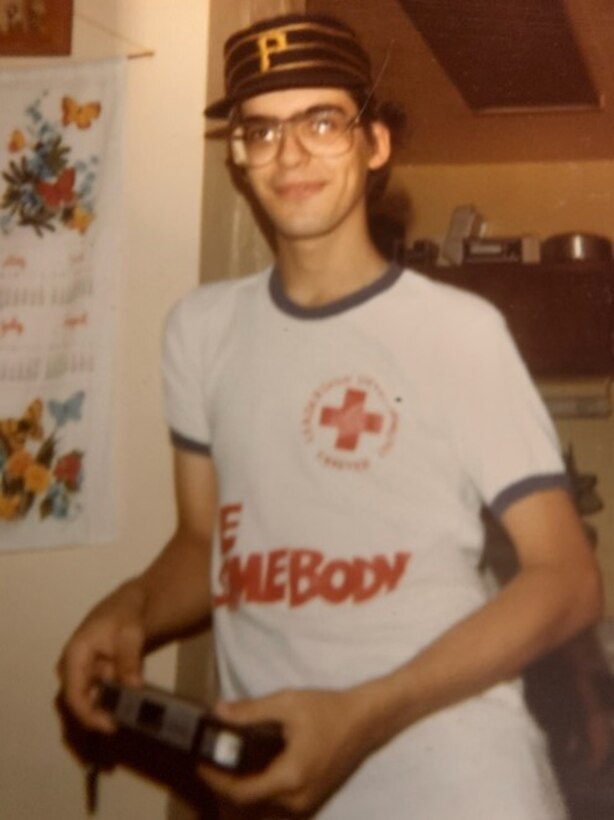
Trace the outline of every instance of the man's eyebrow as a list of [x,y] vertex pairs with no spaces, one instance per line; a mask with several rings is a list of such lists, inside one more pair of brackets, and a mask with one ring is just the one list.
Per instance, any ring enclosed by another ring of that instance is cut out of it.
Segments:
[[237,122],[242,124],[249,123],[276,123],[287,119],[332,111],[338,111],[350,115],[342,106],[332,103],[324,103],[311,106],[306,109],[300,110],[286,118],[280,118],[272,116],[262,115],[256,114],[244,116],[239,116]]

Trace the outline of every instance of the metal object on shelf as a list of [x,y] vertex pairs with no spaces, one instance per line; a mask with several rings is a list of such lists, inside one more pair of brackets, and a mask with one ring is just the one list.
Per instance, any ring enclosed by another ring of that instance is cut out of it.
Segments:
[[477,237],[481,235],[484,227],[484,220],[472,204],[457,207],[453,211],[447,233],[442,245],[442,254],[445,259],[453,264],[460,265],[463,261],[463,241],[470,237]]
[[463,240],[463,264],[499,263],[504,262],[538,263],[540,259],[540,243],[538,238],[534,236],[523,236],[519,237],[509,237],[467,238]]
[[554,235],[545,240],[542,244],[542,260],[546,262],[594,261],[612,261],[612,242],[606,237],[590,233],[578,232],[569,232]]

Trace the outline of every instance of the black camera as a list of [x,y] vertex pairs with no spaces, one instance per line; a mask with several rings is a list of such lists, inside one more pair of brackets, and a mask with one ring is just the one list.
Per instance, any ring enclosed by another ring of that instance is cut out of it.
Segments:
[[110,713],[120,727],[152,739],[177,751],[183,752],[195,760],[206,762],[226,771],[238,774],[247,774],[262,771],[285,746],[281,724],[274,722],[265,722],[247,725],[232,724],[217,718],[201,705],[159,688],[148,685],[138,688],[126,686],[115,682],[100,682],[98,703],[105,710]]

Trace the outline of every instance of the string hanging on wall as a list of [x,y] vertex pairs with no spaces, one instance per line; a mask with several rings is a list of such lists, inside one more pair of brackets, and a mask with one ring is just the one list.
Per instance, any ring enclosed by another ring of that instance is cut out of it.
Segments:
[[113,29],[81,13],[75,13],[75,21],[79,21],[111,37],[116,40],[124,43],[132,49],[125,56],[129,59],[138,59],[155,56],[154,50],[134,41]]

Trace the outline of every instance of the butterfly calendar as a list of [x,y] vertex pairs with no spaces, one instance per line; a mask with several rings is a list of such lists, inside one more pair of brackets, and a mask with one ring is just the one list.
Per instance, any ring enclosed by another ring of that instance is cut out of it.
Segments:
[[117,519],[111,453],[113,442],[114,317],[117,311],[117,278],[120,270],[121,156],[125,60],[116,58],[89,63],[37,66],[0,72],[0,351],[0,551],[90,544],[113,540],[117,531]]

